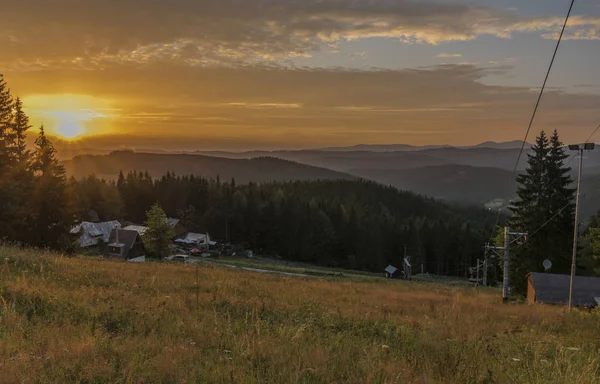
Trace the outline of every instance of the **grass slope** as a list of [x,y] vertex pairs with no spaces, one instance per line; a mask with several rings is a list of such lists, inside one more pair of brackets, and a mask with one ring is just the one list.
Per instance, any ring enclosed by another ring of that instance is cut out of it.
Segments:
[[205,266],[199,268],[198,300],[195,287],[196,275],[195,267],[155,263],[135,264],[79,257],[71,258],[0,247],[0,370],[2,383],[109,383],[199,383],[511,383],[596,383],[600,374],[599,318],[597,314],[566,314],[561,307],[502,305],[496,290],[481,290],[383,280],[375,282],[349,280],[303,279]]

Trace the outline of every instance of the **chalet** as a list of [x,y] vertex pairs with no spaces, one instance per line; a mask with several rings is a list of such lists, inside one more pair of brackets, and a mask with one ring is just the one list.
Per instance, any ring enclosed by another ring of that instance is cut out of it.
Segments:
[[78,235],[77,244],[82,248],[88,248],[97,246],[100,240],[105,243],[109,241],[110,233],[116,228],[121,228],[121,224],[117,221],[97,222],[85,222],[85,221],[78,224],[71,229],[70,233],[74,235]]
[[174,240],[175,243],[183,246],[203,248],[208,248],[210,242],[210,238],[208,234],[201,234],[189,232],[185,232],[179,236]]
[[[533,272],[527,275],[527,298],[529,303],[537,303],[563,305],[567,305],[569,300],[570,282],[570,276],[558,274],[540,273]],[[573,306],[586,307],[594,307],[600,304],[600,277],[575,276],[573,280]]]
[[127,259],[133,259],[145,255],[145,250],[142,239],[139,233],[136,231],[121,229],[115,229],[110,233],[108,248],[108,256],[111,257]]
[[[169,225],[173,228],[175,235],[176,236],[180,236],[185,233],[185,229],[181,223],[182,222],[178,219],[174,218],[166,218],[169,223]],[[137,232],[141,235],[143,235],[147,228],[146,226],[138,225],[130,225],[123,228],[123,229]]]

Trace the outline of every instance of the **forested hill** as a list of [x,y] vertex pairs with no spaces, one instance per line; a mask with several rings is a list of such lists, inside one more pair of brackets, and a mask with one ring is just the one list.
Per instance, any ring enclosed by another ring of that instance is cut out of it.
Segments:
[[215,157],[194,155],[137,153],[130,151],[116,151],[106,155],[82,155],[63,162],[68,175],[77,178],[82,178],[92,174],[109,179],[116,178],[120,171],[127,172],[137,170],[147,171],[151,177],[159,177],[168,172],[173,172],[177,174],[189,174],[215,179],[219,177],[223,180],[229,180],[233,178],[239,183],[281,181],[306,180],[356,179],[357,178],[344,173],[285,160],[266,157],[251,159],[231,159]]
[[156,180],[139,173],[131,173],[113,182],[106,182],[93,177],[71,182],[80,217],[93,208],[102,220],[119,218],[135,222],[144,222],[146,211],[157,201],[169,216],[181,218],[190,231],[209,232],[215,239],[225,239],[227,227],[232,242],[245,244],[259,253],[329,266],[380,271],[388,264],[401,265],[405,245],[410,250],[413,262],[425,265],[425,270],[432,273],[464,275],[465,267],[473,265],[481,253],[481,247],[490,233],[495,217],[484,210],[451,207],[433,200],[372,182],[343,180],[236,184],[209,180],[192,176],[184,177],[168,174]]

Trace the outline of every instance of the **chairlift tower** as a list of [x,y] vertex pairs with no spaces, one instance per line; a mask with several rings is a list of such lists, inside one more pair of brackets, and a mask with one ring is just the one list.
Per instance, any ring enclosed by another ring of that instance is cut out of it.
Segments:
[[[486,251],[493,250],[504,250],[503,281],[503,287],[502,294],[503,302],[507,302],[509,294],[509,260],[510,252],[511,236],[517,237],[513,241],[520,241],[523,239],[527,242],[528,232],[511,232],[509,227],[504,227],[504,247],[493,247],[488,244],[486,246]],[[487,269],[486,267],[484,280],[485,280],[487,284]],[[487,251],[486,254],[486,259],[485,263],[487,264]]]

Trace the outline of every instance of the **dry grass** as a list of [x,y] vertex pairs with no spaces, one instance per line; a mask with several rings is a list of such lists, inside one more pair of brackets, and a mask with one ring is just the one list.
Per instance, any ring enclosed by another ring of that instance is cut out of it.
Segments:
[[80,257],[69,258],[0,246],[0,382],[5,383],[351,383],[600,383],[600,315],[593,313],[566,314],[561,307],[502,305],[496,291],[386,281],[366,282],[296,278],[201,266],[198,302],[196,296],[196,268],[188,266],[153,263],[133,264]]

